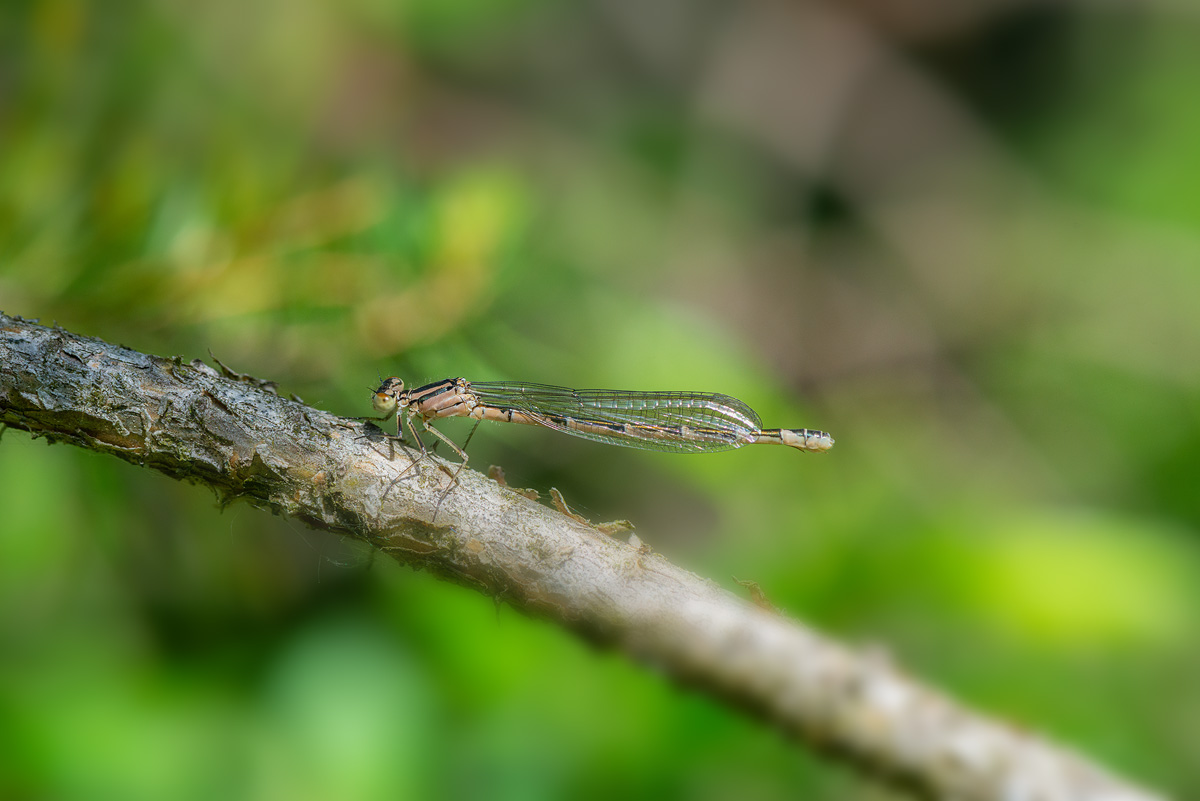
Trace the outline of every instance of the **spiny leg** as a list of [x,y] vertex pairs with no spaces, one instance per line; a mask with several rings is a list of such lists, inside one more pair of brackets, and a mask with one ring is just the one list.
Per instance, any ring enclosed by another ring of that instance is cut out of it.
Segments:
[[466,465],[468,460],[466,452],[455,443],[447,436],[432,426],[422,418],[420,421],[425,430],[430,432],[456,452],[462,460],[458,470],[451,472],[449,468],[445,465],[439,465],[443,470],[449,476],[457,483],[457,476]]
[[[397,435],[392,435],[386,432],[383,434],[389,445],[389,460],[393,460],[395,456],[395,443],[399,442],[402,449],[407,450],[408,447],[402,429],[402,422],[400,418],[401,413],[397,412]],[[418,438],[417,442],[418,448],[421,448],[422,444]]]
[[475,424],[472,428],[464,442],[461,447],[464,452],[467,447],[471,439],[478,428],[481,420],[476,420]]
[[[394,438],[389,435],[389,442],[399,440],[404,448],[403,425],[406,424],[420,451],[420,456],[411,459],[410,465],[394,478],[388,485],[383,494],[381,500],[386,498],[391,489],[429,455],[424,443],[412,423],[413,413],[405,415],[401,412],[397,412],[397,434]],[[425,428],[431,428],[427,424]]]
[[458,476],[467,465],[468,458],[465,450],[478,427],[481,421],[477,420],[468,435],[461,447],[457,446],[447,438],[443,437],[441,433],[435,430],[433,432],[445,441],[461,456],[463,461],[453,475],[451,484],[441,495],[436,506],[431,522],[436,521],[436,518],[442,504],[448,495],[458,484]]
[[[435,508],[432,520],[436,520],[437,514],[446,497],[459,484],[458,476],[467,465],[469,458],[464,449],[460,447],[447,436],[432,426],[426,420],[421,419],[422,426],[432,433],[457,453],[462,460],[457,470],[451,472],[448,467],[439,462],[439,466],[451,477],[451,483],[441,495]],[[468,443],[470,438],[468,435]]]
[[[389,452],[388,456],[389,460],[393,460],[395,456],[394,442],[399,441],[402,448],[407,448],[406,441],[401,426],[401,412],[395,412],[397,420],[397,435],[392,435],[383,430],[384,438],[389,442]],[[362,416],[350,418],[349,419],[362,422],[381,423],[389,421],[392,417],[392,413],[381,417],[371,416]],[[355,440],[370,439],[370,434],[360,434]],[[421,444],[418,437],[418,444]],[[376,425],[381,429],[383,427]]]
[[[463,460],[456,470],[452,470],[446,465],[438,462],[438,467],[450,477],[451,483],[440,496],[432,519],[436,520],[437,514],[446,497],[459,483],[458,477],[469,461],[467,453],[446,435],[429,424],[429,422],[412,411],[403,417],[403,422],[420,448],[422,454],[390,482],[382,497],[386,498],[392,487],[429,455],[436,444],[427,449],[413,422],[415,417],[424,429],[434,435],[439,441],[444,442]],[[475,424],[464,443],[464,447],[471,439],[480,421]],[[403,442],[403,431],[398,414],[398,438]]]
[[[482,420],[476,420],[475,424],[472,428],[464,442],[460,450],[456,448],[460,453],[465,450],[478,427],[481,421]],[[430,446],[429,451],[431,453],[436,453],[436,449],[439,443],[440,442],[435,442]]]

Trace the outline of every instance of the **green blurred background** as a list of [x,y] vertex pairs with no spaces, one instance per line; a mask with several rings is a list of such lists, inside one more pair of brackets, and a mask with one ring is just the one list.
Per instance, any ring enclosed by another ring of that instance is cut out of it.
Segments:
[[[0,308],[156,354],[219,358],[333,413],[364,415],[379,376],[532,380],[579,386],[723,391],[750,402],[768,425],[824,427],[839,443],[825,457],[761,448],[697,458],[621,450],[523,427],[485,426],[472,441],[472,465],[502,464],[515,486],[557,487],[591,519],[629,518],[654,549],[739,593],[735,578],[757,580],[773,603],[849,641],[878,649],[975,706],[1073,745],[1125,774],[1183,798],[1200,795],[1200,101],[1200,19],[1187,2],[1084,4],[983,0],[716,3],[534,0],[9,2],[0,9]],[[210,491],[10,430],[0,444],[0,797],[362,799],[442,796],[509,798],[881,799],[893,797],[708,700],[477,595],[241,504],[220,512]]]

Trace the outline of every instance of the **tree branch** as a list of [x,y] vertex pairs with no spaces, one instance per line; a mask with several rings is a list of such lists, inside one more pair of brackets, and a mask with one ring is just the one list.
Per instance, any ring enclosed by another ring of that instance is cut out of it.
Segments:
[[281,398],[260,383],[195,362],[156,357],[0,314],[0,424],[101,452],[215,489],[226,504],[238,498],[323,529],[365,541],[405,564],[422,567],[627,653],[675,678],[761,717],[820,751],[844,758],[885,781],[940,800],[1145,801],[1153,796],[1026,732],[983,718],[909,679],[884,661],[851,651],[790,619],[751,604],[655,555],[644,552],[468,470],[438,508],[449,478],[430,461],[411,469],[408,453],[389,442],[378,428]]

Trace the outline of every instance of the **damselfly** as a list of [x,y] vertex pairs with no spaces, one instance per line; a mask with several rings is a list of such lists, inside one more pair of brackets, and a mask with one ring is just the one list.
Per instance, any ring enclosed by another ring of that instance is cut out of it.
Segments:
[[372,406],[387,419],[397,414],[397,433],[402,437],[404,425],[424,450],[415,422],[444,442],[460,456],[464,468],[468,458],[463,449],[428,423],[439,418],[461,416],[481,420],[538,425],[579,437],[620,446],[682,453],[722,451],[752,444],[782,444],[805,451],[824,452],[835,444],[830,434],[814,429],[762,429],[759,417],[747,404],[733,397],[715,393],[665,391],[584,390],[524,382],[470,382],[462,378],[447,379],[406,391],[402,379],[390,376],[375,392]]

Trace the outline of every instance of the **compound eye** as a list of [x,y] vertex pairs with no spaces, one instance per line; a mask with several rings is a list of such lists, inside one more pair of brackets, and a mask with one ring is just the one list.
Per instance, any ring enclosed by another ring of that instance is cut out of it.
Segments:
[[400,397],[404,395],[404,381],[398,377],[388,377],[375,392],[372,402],[374,408],[381,413],[390,415],[400,404]]

